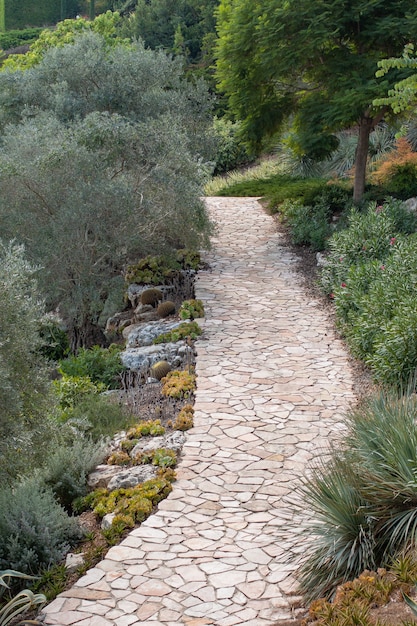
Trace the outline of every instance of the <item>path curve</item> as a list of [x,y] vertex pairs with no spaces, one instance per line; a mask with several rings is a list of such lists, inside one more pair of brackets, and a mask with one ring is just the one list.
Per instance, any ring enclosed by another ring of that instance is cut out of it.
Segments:
[[235,198],[207,198],[209,210],[218,227],[212,250],[206,257],[211,269],[199,273],[195,296],[203,300],[206,312],[203,339],[197,343],[195,426],[188,434],[173,491],[159,506],[158,511],[117,546],[111,548],[104,559],[79,580],[72,589],[59,595],[44,611],[45,624],[65,626],[269,626],[277,619],[290,616],[290,607],[297,601],[293,573],[298,554],[304,548],[288,530],[294,486],[307,463],[341,428],[340,418],[355,396],[348,358],[319,303],[308,296],[295,271],[296,259],[276,230],[274,219],[267,215],[255,199]]

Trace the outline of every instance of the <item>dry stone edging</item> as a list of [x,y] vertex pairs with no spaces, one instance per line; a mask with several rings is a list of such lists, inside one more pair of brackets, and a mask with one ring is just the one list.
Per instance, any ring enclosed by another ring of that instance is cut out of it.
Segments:
[[43,612],[44,624],[86,626],[271,626],[275,620],[292,616],[299,600],[293,574],[305,547],[296,528],[289,524],[293,516],[294,489],[307,464],[340,432],[345,408],[355,400],[348,357],[318,302],[309,299],[294,270],[296,259],[276,230],[273,219],[264,213],[256,199],[207,198],[207,205],[219,228],[212,252],[206,255],[211,270],[198,273],[195,297],[203,300],[206,313],[204,340],[197,341],[197,387],[193,430],[188,432],[172,493],[146,521],[117,546],[69,590],[59,595]]

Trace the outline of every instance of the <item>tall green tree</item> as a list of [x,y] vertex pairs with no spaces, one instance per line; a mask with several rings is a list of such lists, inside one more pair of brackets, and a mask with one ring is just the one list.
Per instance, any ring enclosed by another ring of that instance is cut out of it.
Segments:
[[336,131],[353,126],[358,126],[358,141],[355,164],[354,199],[359,200],[363,194],[370,132],[387,115],[389,107],[374,104],[375,99],[383,95],[399,78],[399,73],[376,78],[377,63],[380,59],[400,54],[405,44],[417,37],[417,7],[412,0],[294,0],[221,0],[217,16],[218,31],[217,72],[220,87],[228,97],[231,111],[242,120],[246,139],[253,145],[258,145],[264,137],[278,131],[286,120],[292,118],[293,142],[300,154],[319,159],[326,157],[337,147]]
[[[200,62],[205,38],[209,33],[214,33],[215,27],[214,9],[218,4],[218,0],[137,0],[125,25],[126,33],[133,37],[139,37],[143,39],[146,45],[154,49],[164,49],[168,51],[184,55],[190,63]],[[121,3],[121,8],[125,5],[127,3]],[[180,39],[181,45],[177,45]]]

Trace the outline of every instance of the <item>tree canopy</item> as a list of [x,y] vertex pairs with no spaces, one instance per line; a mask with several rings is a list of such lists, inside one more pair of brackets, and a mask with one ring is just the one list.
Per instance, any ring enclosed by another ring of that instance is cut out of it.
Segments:
[[210,153],[210,143],[206,133],[209,123],[210,102],[205,87],[185,81],[180,61],[168,58],[164,53],[148,50],[140,43],[127,47],[120,44],[110,47],[100,34],[88,32],[77,36],[73,43],[49,49],[38,64],[31,69],[0,72],[0,126],[3,130],[0,146],[0,236],[6,240],[14,237],[25,246],[29,260],[40,266],[39,281],[50,309],[58,309],[71,334],[73,348],[97,342],[96,330],[105,322],[100,315],[108,309],[110,300],[120,305],[123,290],[122,267],[149,253],[158,254],[184,247],[197,248],[206,244],[210,225],[201,197]]
[[219,0],[138,0],[131,8],[132,12],[123,29],[132,37],[143,38],[145,45],[155,49],[162,49],[182,55],[191,63],[195,63],[201,60],[204,37],[209,33],[214,33],[215,27],[214,10]]
[[355,198],[359,199],[364,189],[366,161],[370,130],[387,114],[388,107],[373,104],[378,97],[386,94],[391,84],[398,81],[399,73],[376,78],[377,63],[380,59],[400,53],[407,42],[417,37],[417,10],[412,0],[352,0],[320,0],[316,2],[309,0],[221,0],[217,16],[218,32],[217,71],[220,87],[227,94],[232,112],[242,120],[246,139],[253,145],[258,145],[264,137],[278,131],[286,120],[291,118],[294,144],[301,154],[317,159],[325,158],[338,144],[333,132],[349,127],[359,126],[359,137],[356,157]]

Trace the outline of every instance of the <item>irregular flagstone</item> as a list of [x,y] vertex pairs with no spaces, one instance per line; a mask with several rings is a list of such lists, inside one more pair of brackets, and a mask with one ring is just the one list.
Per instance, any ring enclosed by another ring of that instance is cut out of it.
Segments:
[[329,440],[343,433],[343,414],[354,398],[348,358],[319,303],[308,295],[295,271],[296,259],[276,230],[275,224],[254,199],[210,198],[206,201],[218,228],[212,251],[205,256],[211,270],[198,273],[195,297],[203,300],[206,313],[203,338],[197,342],[195,427],[188,433],[172,494],[159,505],[159,509],[119,545],[111,548],[104,559],[43,610],[44,623],[53,626],[270,626],[275,620],[293,617],[300,603],[294,572],[305,547],[300,536],[301,520],[294,520],[294,506],[299,497],[295,491],[301,474],[313,457],[325,451]]

